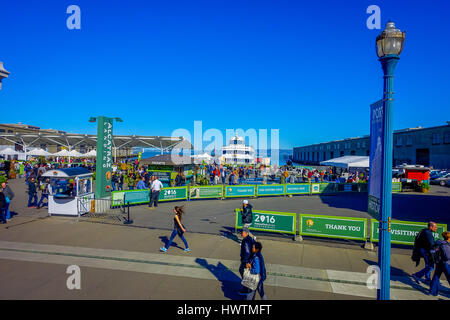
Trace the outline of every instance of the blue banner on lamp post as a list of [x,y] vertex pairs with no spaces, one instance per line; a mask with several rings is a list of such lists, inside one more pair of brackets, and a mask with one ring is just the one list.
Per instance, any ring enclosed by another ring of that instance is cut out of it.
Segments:
[[383,165],[384,143],[384,131],[383,122],[385,111],[383,100],[379,100],[370,106],[370,160],[369,179],[368,202],[368,213],[374,218],[378,220],[380,219],[381,199],[381,191],[383,180]]

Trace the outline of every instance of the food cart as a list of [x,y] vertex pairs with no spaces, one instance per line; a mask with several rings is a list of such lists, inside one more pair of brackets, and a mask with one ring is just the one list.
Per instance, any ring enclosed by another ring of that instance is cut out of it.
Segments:
[[419,185],[423,182],[425,183],[429,183],[430,177],[430,169],[421,165],[406,165],[401,168],[399,176],[401,177],[402,187],[402,191],[415,191]]
[[94,198],[92,175],[94,175],[88,170],[81,167],[74,167],[70,168],[58,169],[48,171],[42,175],[43,179],[50,178],[49,187],[48,211],[49,215],[58,215],[79,216],[88,212],[90,212],[91,203]]

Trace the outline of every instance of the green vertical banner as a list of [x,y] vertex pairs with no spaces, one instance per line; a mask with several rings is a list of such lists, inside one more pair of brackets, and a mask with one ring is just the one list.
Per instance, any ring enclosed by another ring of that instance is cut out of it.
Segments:
[[138,164],[141,160],[142,156],[142,152],[138,152]]
[[112,166],[113,162],[112,159],[113,137],[113,119],[107,117],[101,116],[97,118],[98,123],[97,138],[97,149],[96,164],[95,197],[99,199],[110,195],[111,191],[111,184]]

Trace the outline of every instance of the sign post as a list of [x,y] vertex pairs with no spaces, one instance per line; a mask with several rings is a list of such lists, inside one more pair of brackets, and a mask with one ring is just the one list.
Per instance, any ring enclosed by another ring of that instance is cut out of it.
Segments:
[[97,130],[96,170],[95,189],[95,199],[101,199],[111,195],[111,188],[112,166],[113,162],[112,158],[113,142],[113,120],[116,119],[116,121],[122,122],[121,118],[111,118],[103,116],[96,117],[91,117],[89,121],[94,122],[97,120],[98,125]]

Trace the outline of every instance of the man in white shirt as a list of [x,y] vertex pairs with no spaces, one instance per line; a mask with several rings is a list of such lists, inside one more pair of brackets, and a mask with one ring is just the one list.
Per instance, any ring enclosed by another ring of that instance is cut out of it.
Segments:
[[152,207],[153,202],[154,204],[154,206],[157,207],[160,192],[163,187],[163,184],[159,181],[158,177],[155,177],[155,180],[152,182],[151,187],[151,198],[150,202],[149,207]]

